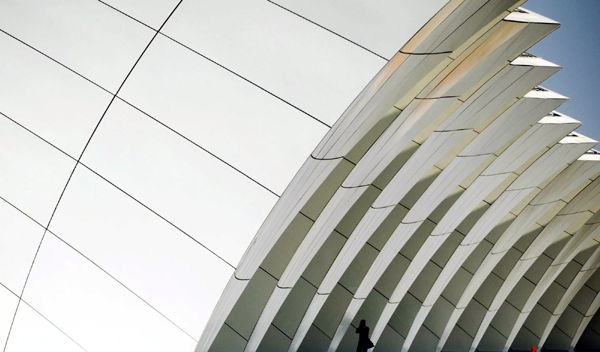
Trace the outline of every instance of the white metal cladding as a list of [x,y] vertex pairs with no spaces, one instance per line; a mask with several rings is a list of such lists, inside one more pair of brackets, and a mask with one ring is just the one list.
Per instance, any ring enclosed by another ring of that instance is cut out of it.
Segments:
[[592,149],[597,142],[574,131],[581,123],[556,111],[568,98],[539,86],[561,67],[523,52],[560,26],[557,22],[520,8],[526,0],[379,0],[342,2],[331,0],[48,0],[5,0],[0,6],[0,158],[3,164],[0,186],[0,340],[4,351],[196,351],[233,352],[355,351],[357,322],[366,318],[377,351],[529,350],[531,345],[559,350],[599,348],[600,266],[600,155]]
[[[600,158],[592,149],[598,142],[573,132],[581,123],[555,111],[568,98],[537,86],[560,68],[552,63],[521,53],[558,27],[556,22],[519,8],[520,1],[488,2],[475,9],[470,1],[452,1],[439,11],[387,64],[357,97],[315,149],[272,210],[235,271],[197,347],[197,351],[353,351],[357,341],[353,329],[361,318],[369,322],[376,351],[443,351],[528,349],[532,345],[542,347],[565,309],[595,271],[596,212],[600,207],[599,195]],[[527,319],[554,288],[552,283],[566,275],[573,275],[569,289],[543,329],[530,329]],[[572,350],[597,310],[600,298],[592,299],[561,348]],[[298,10],[344,29],[344,22],[328,13],[316,14],[314,5],[296,5]],[[439,28],[456,28],[460,36],[439,37]],[[582,263],[580,274],[563,271],[572,263]],[[457,19],[466,15],[476,19],[471,28]],[[437,41],[444,52],[423,44]]]

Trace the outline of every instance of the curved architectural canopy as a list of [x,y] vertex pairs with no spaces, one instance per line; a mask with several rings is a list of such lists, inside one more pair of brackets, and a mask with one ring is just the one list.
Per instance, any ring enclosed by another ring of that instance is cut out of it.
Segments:
[[[585,266],[596,238],[594,214],[600,209],[600,156],[592,149],[598,142],[574,132],[580,122],[554,111],[568,98],[538,86],[561,67],[523,52],[557,28],[558,23],[518,7],[521,1],[488,2],[476,8],[469,0],[448,2],[400,49],[350,105],[300,169],[267,218],[237,267],[203,334],[196,351],[350,351],[357,344],[355,329],[362,318],[371,323],[375,351],[445,351],[529,349],[532,344],[553,349],[573,349],[595,310],[591,303],[569,337],[546,345],[544,332],[533,333],[527,324],[538,306],[556,317],[540,301],[569,264]],[[296,5],[326,23],[314,10],[317,5]],[[551,330],[558,318],[551,319],[544,331]]]
[[0,187],[0,334],[5,352],[62,351],[330,352],[356,350],[358,323],[365,318],[377,352],[484,351],[600,349],[600,161],[595,140],[575,132],[581,122],[556,111],[569,98],[540,86],[561,67],[526,51],[560,26],[557,22],[522,8],[524,0],[382,0],[338,2],[331,0],[172,0],[161,1],[89,0],[6,0],[0,7],[0,82],[0,150],[4,167]]

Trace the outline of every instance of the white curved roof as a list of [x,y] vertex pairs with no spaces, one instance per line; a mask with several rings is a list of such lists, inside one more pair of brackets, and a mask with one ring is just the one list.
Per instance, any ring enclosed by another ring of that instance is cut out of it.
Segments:
[[600,348],[600,337],[588,327],[600,305],[600,220],[600,157],[593,149],[597,141],[574,132],[581,122],[554,111],[569,98],[538,86],[561,67],[523,52],[560,26],[557,22],[519,7],[524,0],[345,1],[248,0],[242,1],[9,0],[0,5],[0,83],[0,153],[3,165],[0,188],[0,338],[6,351],[344,351],[355,350],[357,322],[366,318],[376,351],[445,351],[529,349],[530,345],[551,349]]

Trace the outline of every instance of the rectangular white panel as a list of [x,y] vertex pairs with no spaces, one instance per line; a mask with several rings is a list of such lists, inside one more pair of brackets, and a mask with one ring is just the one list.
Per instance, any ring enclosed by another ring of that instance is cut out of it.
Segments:
[[158,123],[122,102],[115,102],[97,132],[82,160],[83,163],[165,218],[234,265],[236,264],[278,198],[227,165]]
[[14,120],[74,157],[78,157],[107,106],[111,98],[110,94],[52,61],[7,35],[0,33],[0,49],[3,53],[0,68],[0,103],[0,112]]
[[20,294],[20,291],[17,293],[9,291],[1,282],[0,284],[0,343],[4,344],[7,339],[12,323],[19,299],[17,294]]
[[[233,272],[233,268],[180,231],[99,177],[82,167],[76,171],[50,227],[51,231],[96,263],[160,311],[195,338],[199,337],[230,276]],[[244,250],[251,237],[244,240],[228,239],[231,250],[237,252]],[[202,224],[209,221],[197,207],[190,206],[198,211],[195,220]],[[213,235],[225,242],[228,237]]]
[[0,233],[0,283],[16,293],[20,295],[35,254],[45,229],[4,201],[0,200],[0,222],[2,225],[2,229]]
[[60,195],[75,164],[75,161],[34,135],[3,116],[0,116],[0,161],[2,165],[2,171],[0,175],[0,196],[43,225],[46,226],[55,207]]
[[448,0],[432,0],[428,1],[410,0],[393,1],[389,0],[373,0],[369,1],[359,0],[344,1],[342,6],[340,2],[333,0],[275,0],[274,2],[356,43],[389,59],[446,4]]
[[325,126],[294,108],[176,43],[162,36],[157,38],[128,80],[119,96],[224,160],[280,195],[305,160],[328,130]]
[[[26,302],[21,302],[18,312],[16,316],[6,348],[6,352],[42,351],[47,352],[85,352],[85,350],[56,327],[33,309]],[[91,348],[86,351],[92,351]]]
[[[122,286],[83,257],[53,236],[47,236],[41,248],[27,286],[23,299],[72,338],[89,351],[158,351],[192,351],[196,342]],[[154,252],[145,254],[153,257]],[[135,255],[143,255],[141,251]],[[183,274],[180,279],[185,280]]]
[[0,19],[2,29],[109,90],[115,92],[155,33],[152,30],[97,1],[61,0],[47,1],[25,0],[5,0],[3,4]]
[[176,0],[103,0],[103,2],[121,11],[147,25],[157,30],[158,30],[165,21],[169,15],[180,1]]
[[314,116],[332,125],[383,65],[386,61],[359,47],[271,3],[261,0],[208,0],[204,1],[184,1],[165,26],[163,32],[186,45]]

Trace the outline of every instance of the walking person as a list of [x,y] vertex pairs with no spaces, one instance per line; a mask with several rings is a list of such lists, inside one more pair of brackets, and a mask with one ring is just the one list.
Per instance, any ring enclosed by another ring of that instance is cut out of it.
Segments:
[[367,352],[368,349],[374,347],[374,345],[369,338],[369,327],[366,326],[366,320],[362,319],[364,320],[361,320],[359,326],[356,330],[356,333],[359,334],[359,339],[358,343],[357,352]]

